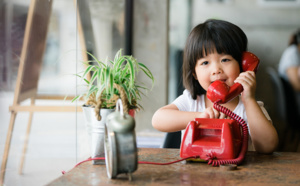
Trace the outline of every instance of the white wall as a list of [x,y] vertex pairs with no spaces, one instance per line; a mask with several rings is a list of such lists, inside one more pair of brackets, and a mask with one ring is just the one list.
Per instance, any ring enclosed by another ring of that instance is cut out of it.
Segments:
[[[168,0],[136,0],[134,6],[134,26],[133,33],[134,31],[133,42],[133,55],[141,62],[148,66],[148,67],[152,72],[155,78],[155,84],[152,90],[142,97],[141,105],[145,108],[136,116],[137,127],[137,131],[144,132],[157,132],[152,126],[151,122],[154,112],[160,107],[167,104],[167,92],[168,86],[167,82],[168,68],[167,53],[168,55],[168,29]],[[141,77],[140,82],[145,80]]]

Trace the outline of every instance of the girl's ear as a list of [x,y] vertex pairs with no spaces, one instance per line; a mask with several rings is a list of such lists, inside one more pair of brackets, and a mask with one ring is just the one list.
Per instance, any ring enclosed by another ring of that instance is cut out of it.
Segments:
[[197,77],[195,73],[193,73],[193,77],[197,80]]

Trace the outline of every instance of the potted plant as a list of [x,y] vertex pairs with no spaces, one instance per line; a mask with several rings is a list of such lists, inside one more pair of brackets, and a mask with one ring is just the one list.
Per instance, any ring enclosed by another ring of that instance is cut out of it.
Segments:
[[[87,54],[94,60],[85,62],[86,68],[83,72],[76,74],[80,79],[84,81],[87,87],[87,91],[75,97],[72,101],[74,101],[84,97],[87,102],[82,106],[86,120],[87,129],[91,137],[91,157],[104,157],[104,127],[106,119],[106,115],[114,111],[115,106],[118,99],[121,98],[125,112],[133,116],[135,112],[143,107],[139,103],[143,91],[150,89],[142,83],[137,81],[137,76],[139,72],[144,73],[151,81],[154,85],[154,78],[150,70],[142,63],[138,62],[134,57],[126,55],[122,55],[122,48],[116,54],[113,60],[106,60],[103,62],[90,53]],[[105,161],[93,161],[94,164],[103,164]],[[92,74],[90,80],[86,78],[88,74]]]

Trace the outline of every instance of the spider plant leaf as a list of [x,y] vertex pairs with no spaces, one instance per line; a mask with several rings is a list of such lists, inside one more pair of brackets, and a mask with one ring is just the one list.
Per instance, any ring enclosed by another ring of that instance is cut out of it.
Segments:
[[88,97],[95,92],[99,91],[97,90],[99,89],[95,86],[92,86],[88,91],[86,95],[86,98],[90,98]]
[[88,61],[84,61],[81,63],[87,66],[89,66],[91,62],[92,63],[94,61],[89,60]]
[[123,84],[121,85],[124,90],[125,91],[128,102],[131,104],[132,101],[132,97],[131,97],[127,87]]
[[95,67],[91,65],[87,67],[82,76],[82,78],[86,77],[87,74],[91,72],[89,71],[93,71],[93,67],[94,69]]
[[[83,79],[86,83],[87,84],[91,83],[85,78],[83,78]],[[83,77],[77,74],[74,74],[81,79],[82,79],[82,78]]]
[[108,94],[108,99],[112,98],[111,97],[112,92],[110,86],[110,68],[108,65],[107,68],[105,70],[104,83],[106,87],[106,89],[105,89],[107,96]]
[[97,76],[97,86],[100,87],[103,83],[103,74],[105,70],[106,69],[102,68],[98,71]]
[[136,85],[137,90],[138,89],[149,90],[147,87],[139,85]]
[[106,57],[104,63],[105,67],[108,67],[108,57]]
[[77,96],[70,101],[73,102],[80,99],[82,96],[83,95],[79,95]]
[[122,49],[121,49],[117,51],[116,56],[115,54],[114,62],[118,61],[118,60],[122,55]]
[[87,83],[85,84],[90,84],[90,80],[89,82],[86,78],[82,79]]
[[[100,67],[103,67],[104,65],[104,63],[97,59],[94,55],[89,52],[86,53],[91,56],[97,63]],[[92,62],[94,61],[89,61]],[[89,62],[89,64],[90,64],[90,63]]]
[[93,84],[96,79],[97,79],[97,75],[99,74],[99,70],[102,70],[100,69],[96,69],[98,70],[93,72],[95,73],[92,74],[91,80],[90,78],[90,83],[88,84]]
[[114,80],[113,75],[111,71],[109,71],[109,80],[110,94],[110,98],[113,97],[114,93],[114,86],[113,88]]
[[113,65],[114,63],[114,61],[109,60],[110,64]]
[[[131,96],[134,100],[138,100],[139,97],[137,95],[135,90],[130,90],[130,94]],[[131,102],[130,101],[130,103],[131,103]]]
[[77,74],[74,75],[78,77],[81,79],[83,77],[81,75]]
[[122,68],[124,69],[122,69],[118,71],[119,75],[119,81],[121,81],[125,78],[126,74],[126,69]]
[[152,81],[152,85],[154,82],[154,77],[150,70],[143,64],[142,63],[138,63],[140,67],[140,68]]
[[103,85],[99,87],[97,92],[96,95],[96,99],[100,97],[102,95],[100,95],[104,89],[105,87],[105,85]]
[[123,57],[120,58],[115,62],[114,67],[114,72],[116,72],[122,69],[122,67],[124,64],[122,63],[124,63],[126,59]]
[[107,87],[109,85],[110,71],[110,67],[107,67],[106,71],[105,72],[105,83]]
[[[135,71],[134,66],[132,60],[128,59],[130,60],[127,59],[126,61],[127,61],[125,69],[124,74],[127,80],[127,78],[128,78],[130,88],[131,87],[134,85],[135,75]],[[128,77],[126,76],[130,76]]]

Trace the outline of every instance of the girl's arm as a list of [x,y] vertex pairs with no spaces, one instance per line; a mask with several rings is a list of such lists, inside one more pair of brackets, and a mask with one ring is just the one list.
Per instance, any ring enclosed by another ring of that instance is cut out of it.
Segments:
[[250,130],[251,134],[251,138],[254,146],[257,152],[264,153],[272,153],[276,148],[278,144],[278,136],[276,130],[273,125],[271,121],[268,120],[262,111],[256,100],[254,99],[255,100],[250,100],[244,103],[248,120]]
[[219,112],[212,108],[208,108],[203,112],[191,112],[179,111],[176,105],[174,104],[169,104],[157,110],[154,114],[152,118],[152,126],[156,129],[163,132],[172,132],[179,131],[185,129],[189,122],[195,119],[196,118],[218,118],[222,119],[226,116],[222,113],[219,113]]
[[257,152],[264,153],[272,153],[276,148],[278,144],[278,136],[276,130],[272,124],[272,122],[268,120],[255,99],[255,93],[256,85],[255,72],[248,71],[240,74],[240,75],[235,82],[241,83],[244,89],[241,96],[244,104],[249,125],[249,129],[251,134],[251,138],[254,146]]
[[201,113],[193,112],[187,112],[179,111],[176,105],[173,104],[169,104],[157,110],[154,114],[152,118],[152,126],[156,129],[163,132],[172,132],[179,131],[185,129],[189,121],[190,121],[197,117],[201,117]]

